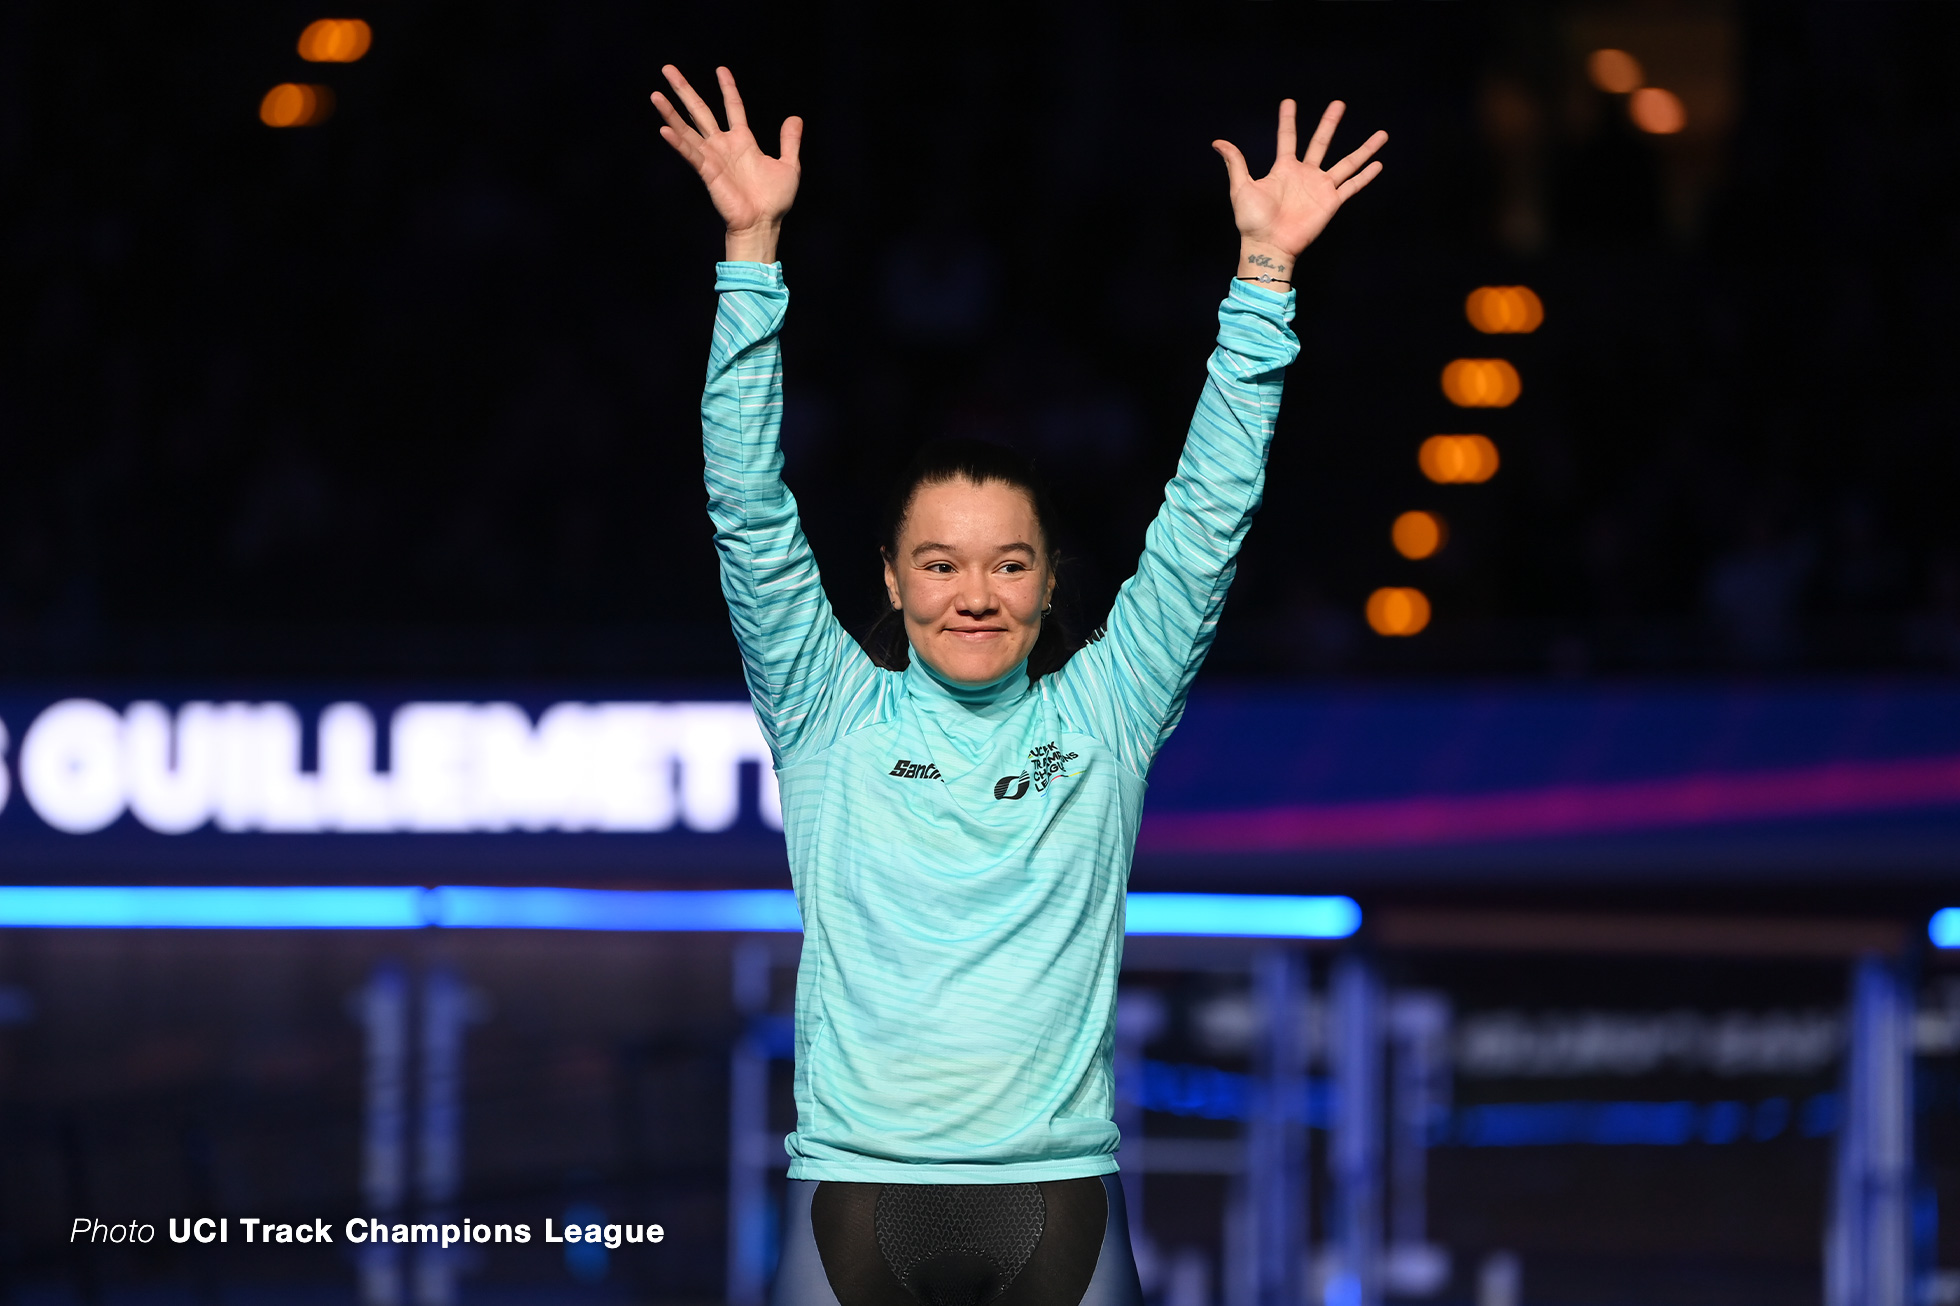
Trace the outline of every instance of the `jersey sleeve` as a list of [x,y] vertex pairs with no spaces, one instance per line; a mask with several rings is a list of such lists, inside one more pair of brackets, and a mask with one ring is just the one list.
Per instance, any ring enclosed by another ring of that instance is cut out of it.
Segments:
[[1210,646],[1246,531],[1262,499],[1266,463],[1286,369],[1300,348],[1289,326],[1296,297],[1234,281],[1220,308],[1220,332],[1175,476],[1167,486],[1164,504],[1149,528],[1137,572],[1120,588],[1102,636],[1084,648],[1048,680],[1062,705],[1114,748],[1124,766],[1142,777],[1181,716],[1188,688]]
[[802,531],[794,498],[783,481],[779,436],[783,406],[779,334],[789,298],[779,263],[723,262],[716,267],[719,301],[702,404],[705,479],[722,583],[754,708],[778,768],[790,764],[798,755],[836,733],[851,704],[871,690],[877,669],[835,618],[822,587],[816,562]]

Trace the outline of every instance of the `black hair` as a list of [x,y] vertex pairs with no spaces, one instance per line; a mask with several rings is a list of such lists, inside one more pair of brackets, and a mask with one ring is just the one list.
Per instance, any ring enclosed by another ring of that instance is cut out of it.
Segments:
[[[1001,483],[1025,493],[1031,503],[1051,574],[1058,575],[1062,560],[1053,527],[1054,515],[1045,485],[1030,458],[1007,446],[970,438],[947,437],[923,445],[893,487],[883,515],[879,551],[888,563],[897,558],[898,538],[913,501],[920,489],[959,480],[978,485]],[[1056,604],[1042,617],[1040,631],[1027,661],[1030,682],[1060,669],[1080,645],[1062,611],[1061,588],[1058,584]],[[874,663],[889,670],[904,670],[910,663],[910,649],[901,612],[887,604],[859,639]]]

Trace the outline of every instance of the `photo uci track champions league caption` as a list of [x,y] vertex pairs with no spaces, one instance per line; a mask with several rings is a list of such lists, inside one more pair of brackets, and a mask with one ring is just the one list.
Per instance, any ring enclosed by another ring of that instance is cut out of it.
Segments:
[[[529,1223],[486,1223],[465,1219],[458,1223],[395,1223],[357,1216],[346,1221],[341,1236],[349,1244],[376,1243],[425,1244],[446,1248],[458,1244],[531,1243],[534,1231]],[[328,1221],[320,1219],[300,1223],[278,1222],[250,1217],[168,1218],[168,1239],[176,1243],[229,1243],[235,1222],[241,1243],[267,1245],[333,1244],[336,1240]],[[594,1243],[615,1251],[625,1245],[660,1244],[667,1236],[661,1224],[556,1224],[548,1217],[542,1224],[542,1240],[547,1243]],[[153,1243],[156,1232],[154,1224],[132,1220],[114,1224],[79,1216],[70,1230],[69,1242],[108,1245]]]

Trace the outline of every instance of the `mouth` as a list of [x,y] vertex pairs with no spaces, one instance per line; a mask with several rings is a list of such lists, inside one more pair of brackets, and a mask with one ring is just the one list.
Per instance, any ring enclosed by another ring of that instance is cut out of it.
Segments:
[[965,642],[982,642],[1006,634],[1006,627],[987,626],[985,627],[959,628],[944,628],[943,633],[956,637]]

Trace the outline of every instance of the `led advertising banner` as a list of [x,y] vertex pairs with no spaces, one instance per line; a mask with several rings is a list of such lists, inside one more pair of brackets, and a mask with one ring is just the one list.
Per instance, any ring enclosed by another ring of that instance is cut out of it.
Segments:
[[[768,760],[763,738],[747,703],[560,702],[535,717],[513,702],[406,702],[389,713],[385,755],[375,710],[361,702],[339,700],[311,714],[289,702],[132,702],[122,709],[88,698],[69,698],[38,711],[25,731],[17,755],[22,796],[43,823],[68,834],[96,834],[127,816],[150,832],[175,836],[210,827],[233,833],[663,832],[677,827],[718,834],[734,826],[741,812],[740,767]],[[762,823],[782,828],[775,779],[764,767],[755,798]]]
[[1288,693],[1220,687],[1194,696],[1190,713],[1154,768],[1138,863],[1143,880],[1214,876],[1244,884],[1332,885],[1338,891],[1381,884],[1539,882],[1785,885],[1804,878],[1840,882],[1851,872],[1925,884],[1946,884],[1960,861],[1960,687],[1949,680],[1849,679],[1803,682],[1354,685]]
[[0,786],[0,856],[21,869],[256,879],[351,878],[431,880],[464,872],[566,879],[645,875],[764,877],[774,882],[785,874],[778,792],[761,732],[747,701],[404,699],[300,696],[244,700],[76,697],[41,701],[19,696],[0,698],[8,774]]
[[[1136,866],[1139,888],[1327,892],[1462,872],[1532,877],[1804,875],[1862,869],[1924,879],[1960,863],[1960,689],[1941,683],[1844,682],[1785,686],[1373,687],[1200,690],[1154,769]],[[778,887],[787,883],[779,798],[760,728],[740,697],[467,695],[428,689],[414,693],[215,695],[0,692],[0,865],[13,883],[471,883]]]

